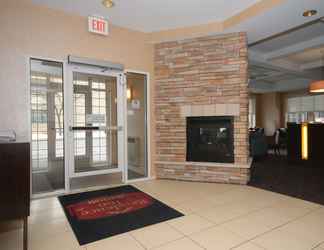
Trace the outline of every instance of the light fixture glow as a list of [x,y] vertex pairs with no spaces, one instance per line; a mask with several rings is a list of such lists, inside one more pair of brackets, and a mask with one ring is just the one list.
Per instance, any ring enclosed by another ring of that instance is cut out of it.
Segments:
[[111,0],[103,0],[102,3],[106,8],[112,8],[114,6],[114,2]]
[[305,17],[311,17],[317,14],[317,10],[308,10],[304,12],[303,15]]
[[302,145],[302,160],[308,160],[308,125],[307,123],[303,123],[301,126]]
[[324,93],[324,80],[318,80],[320,81],[315,81],[310,83],[309,90],[312,93]]
[[129,88],[127,88],[127,99],[130,100],[132,99],[132,90],[129,86]]

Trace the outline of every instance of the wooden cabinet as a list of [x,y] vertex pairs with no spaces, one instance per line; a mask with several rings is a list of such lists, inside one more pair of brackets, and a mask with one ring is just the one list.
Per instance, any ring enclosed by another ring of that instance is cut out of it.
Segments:
[[0,197],[1,201],[0,210],[0,221],[4,221],[14,219],[24,219],[24,249],[27,249],[27,219],[30,213],[30,147],[29,143],[23,143],[15,142],[13,143],[0,143]]
[[300,162],[302,157],[301,156],[301,126],[300,124],[292,123],[288,123],[287,126],[288,130],[287,131],[287,150],[288,158],[289,162],[293,163]]
[[316,167],[314,166],[323,167],[324,157],[323,151],[324,145],[324,124],[318,123],[308,123],[307,135],[308,133],[307,139],[308,139],[307,143],[308,161],[302,161],[302,141],[301,124],[292,123],[288,123],[288,133],[287,144],[288,160],[295,163],[298,162],[306,162],[310,165]]

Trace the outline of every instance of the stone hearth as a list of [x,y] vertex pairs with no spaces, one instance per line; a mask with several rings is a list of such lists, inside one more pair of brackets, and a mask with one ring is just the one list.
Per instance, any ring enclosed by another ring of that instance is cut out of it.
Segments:
[[[218,35],[185,40],[168,42],[155,45],[155,68],[156,86],[155,101],[156,123],[156,158],[155,165],[158,178],[213,182],[238,183],[244,184],[248,181],[250,173],[249,169],[250,165],[248,149],[248,115],[247,46],[245,33],[234,33],[236,34]],[[187,145],[186,134],[186,117],[202,117],[205,116],[234,116],[234,163],[186,162]]]

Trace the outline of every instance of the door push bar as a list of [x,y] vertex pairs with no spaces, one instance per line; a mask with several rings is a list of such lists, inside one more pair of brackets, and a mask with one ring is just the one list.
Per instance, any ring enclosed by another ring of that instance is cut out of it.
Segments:
[[81,131],[85,130],[90,131],[100,130],[100,127],[92,126],[79,126],[77,127],[70,127],[70,131]]
[[115,132],[122,131],[123,129],[123,127],[121,126],[102,127],[98,126],[80,126],[74,127],[76,126],[70,126],[70,131],[106,131],[106,132],[110,131]]

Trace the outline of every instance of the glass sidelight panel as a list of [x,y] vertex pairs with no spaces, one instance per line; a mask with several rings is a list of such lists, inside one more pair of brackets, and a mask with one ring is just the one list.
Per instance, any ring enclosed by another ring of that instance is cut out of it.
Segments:
[[117,131],[117,78],[110,76],[104,76],[77,72],[73,72],[73,125],[72,129],[74,138],[74,171],[76,174],[85,173],[93,173],[99,171],[107,171],[118,168]]
[[148,177],[147,156],[147,96],[146,92],[147,86],[147,82],[146,75],[142,74],[132,73],[127,73],[127,131],[128,139],[127,137],[128,167],[128,171],[127,175],[129,180],[131,180]]
[[32,148],[32,194],[51,192],[65,188],[64,163],[64,114],[63,91],[63,67],[62,63],[35,59],[30,59],[30,79],[31,101],[31,126]]

